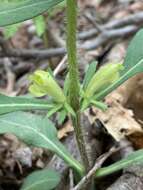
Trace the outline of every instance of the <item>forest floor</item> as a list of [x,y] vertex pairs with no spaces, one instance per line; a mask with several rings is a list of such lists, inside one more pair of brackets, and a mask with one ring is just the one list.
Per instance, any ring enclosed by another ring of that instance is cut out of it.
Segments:
[[[11,37],[7,39],[4,35],[5,28],[0,28],[0,93],[10,96],[24,95],[28,93],[28,89],[29,83],[28,76],[37,69],[47,69],[49,66],[53,71],[54,75],[62,86],[67,70],[67,59],[65,47],[65,27],[66,23],[65,18],[65,7],[55,9],[52,15],[45,14],[47,21],[47,28],[44,36],[40,38],[36,34],[35,26],[32,20],[28,21],[21,24],[17,32]],[[78,59],[80,71],[80,76],[82,80],[87,67],[92,61],[98,60],[98,68],[105,64],[123,62],[129,42],[137,31],[143,27],[143,0],[79,0],[78,33]],[[125,149],[122,149],[108,159],[103,165],[107,165],[116,161],[126,156],[129,152],[143,148],[143,94],[143,73],[132,78],[108,96],[105,101],[109,106],[108,111],[103,112],[94,108],[86,111],[82,119],[83,124],[87,127],[90,134],[89,145],[93,154],[92,161],[96,160],[100,155],[108,151],[113,145],[122,145],[130,143]],[[0,136],[0,190],[18,190],[24,178],[32,171],[44,168],[48,166],[54,167],[63,174],[63,183],[57,189],[61,189],[68,190],[71,178],[71,175],[68,175],[68,168],[62,161],[48,151],[38,148],[33,148],[29,147],[20,141],[14,136],[10,134]],[[115,174],[98,181],[97,184],[99,190],[131,190],[143,190],[143,177],[137,173],[143,172],[143,167],[139,167],[135,172],[133,168],[128,168]],[[65,144],[74,156],[79,157],[78,152],[75,148],[76,144],[74,140],[73,129],[70,119],[66,118],[62,124],[58,123],[56,114],[51,118],[56,124],[59,139]],[[130,176],[129,173],[135,174]]]

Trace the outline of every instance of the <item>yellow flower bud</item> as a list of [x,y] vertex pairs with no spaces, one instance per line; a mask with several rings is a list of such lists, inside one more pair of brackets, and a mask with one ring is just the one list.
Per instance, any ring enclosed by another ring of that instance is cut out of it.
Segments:
[[87,98],[89,98],[93,96],[109,86],[111,84],[115,82],[120,76],[120,71],[124,68],[122,64],[112,64],[114,63],[110,64],[104,66],[100,69],[95,74],[90,81],[85,91],[84,97]]
[[53,78],[49,73],[49,72],[44,71],[40,70],[37,71],[36,70],[34,74],[30,76],[30,79],[32,83],[30,87],[29,86],[29,91],[34,95],[38,97],[46,95],[48,95],[54,98],[55,101],[60,103],[64,103],[66,100],[66,98],[62,90],[55,80]]

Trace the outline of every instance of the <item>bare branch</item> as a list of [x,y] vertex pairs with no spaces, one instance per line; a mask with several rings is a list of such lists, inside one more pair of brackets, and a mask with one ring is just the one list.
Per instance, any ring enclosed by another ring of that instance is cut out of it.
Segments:
[[[101,28],[102,30],[103,31],[111,29],[115,29],[121,27],[123,27],[129,25],[140,25],[143,21],[143,12],[138,12],[140,13],[136,13],[132,15],[130,15],[126,17],[121,19],[113,20],[105,24],[100,26],[100,30]],[[81,32],[78,36],[79,39],[82,40],[84,40],[95,36],[100,32],[96,29],[98,28],[95,28],[91,29],[87,31]]]
[[[126,37],[128,37],[136,32],[143,24],[143,13],[141,12],[140,12],[122,19],[115,20],[110,22],[106,24],[101,27],[103,29],[101,33],[95,38],[97,39],[92,39],[87,41],[83,44],[80,44],[77,48],[82,49],[89,51],[97,48],[107,43],[112,40],[112,42],[117,39],[121,38],[122,39]],[[66,49],[62,47],[58,48],[54,48],[41,50],[37,49],[8,49],[4,48],[4,40],[0,39],[0,44],[3,48],[0,52],[0,57],[17,57],[27,59],[37,59],[41,60],[43,59],[47,59],[51,57],[62,56],[66,54]],[[95,31],[94,32],[90,30],[88,32],[79,34],[79,39],[85,39],[86,37],[90,37],[94,36],[98,33],[97,29],[92,29]]]
[[112,147],[108,152],[100,156],[97,160],[93,168],[89,171],[87,175],[83,177],[79,183],[73,188],[70,190],[81,190],[84,186],[85,185],[89,182],[90,179],[94,176],[96,171],[98,170],[96,169],[99,169],[106,159],[114,153],[120,150],[120,148],[118,148]]

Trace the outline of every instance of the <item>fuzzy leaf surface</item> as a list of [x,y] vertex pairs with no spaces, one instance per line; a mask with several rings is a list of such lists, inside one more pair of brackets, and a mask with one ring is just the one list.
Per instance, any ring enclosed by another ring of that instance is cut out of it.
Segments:
[[40,100],[33,98],[17,97],[11,97],[0,94],[0,115],[3,114],[11,112],[19,111],[26,110],[24,111],[35,110],[47,110],[53,106],[47,102],[49,101],[44,100]]
[[79,173],[82,173],[84,169],[83,168],[81,164],[73,158],[70,154],[58,139],[57,136],[57,131],[54,125],[53,124],[47,117],[43,116],[36,115],[28,113],[20,112],[16,112],[7,114],[0,116],[0,134],[8,133],[12,133],[13,134],[26,143],[33,146],[44,148],[48,149],[55,153],[68,163],[71,167],[75,168]]
[[56,172],[52,170],[48,169],[43,169],[45,170],[37,171],[36,171],[31,174],[25,179],[23,184],[21,188],[21,190],[50,190],[56,187],[60,181],[60,175]]
[[0,2],[0,26],[5,26],[13,24],[27,20],[39,15],[48,10],[52,8],[58,4],[59,3],[63,1],[64,0],[23,0],[18,2],[15,0],[13,0],[13,1],[9,3],[5,2]]

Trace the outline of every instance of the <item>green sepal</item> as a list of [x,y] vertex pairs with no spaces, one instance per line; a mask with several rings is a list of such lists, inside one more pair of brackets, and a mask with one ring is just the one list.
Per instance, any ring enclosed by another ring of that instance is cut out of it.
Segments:
[[90,101],[89,100],[85,98],[82,103],[81,109],[82,113],[89,105]]
[[86,89],[87,86],[94,74],[95,74],[98,62],[96,61],[94,61],[89,65],[84,78],[83,83],[83,89]]
[[49,65],[46,71],[47,72],[50,74],[53,79],[55,78],[53,72],[53,71]]
[[106,111],[108,108],[108,106],[104,103],[100,101],[92,100],[91,99],[91,104],[95,105],[95,107],[96,107],[102,110],[102,111]]
[[56,104],[56,106],[55,104],[51,110],[49,110],[49,112],[47,113],[47,117],[51,117],[54,113],[58,112],[63,106],[62,104]]
[[59,112],[58,117],[58,124],[61,125],[64,121],[67,115],[67,111],[64,109],[63,109]]
[[85,98],[82,103],[81,110],[82,112],[90,106],[94,105],[96,107],[102,110],[102,111],[106,111],[108,108],[108,106],[104,103],[100,101],[97,101],[93,99],[90,100]]
[[68,112],[74,116],[75,118],[76,115],[74,111],[70,105],[66,102],[65,101],[64,107],[66,110]]

